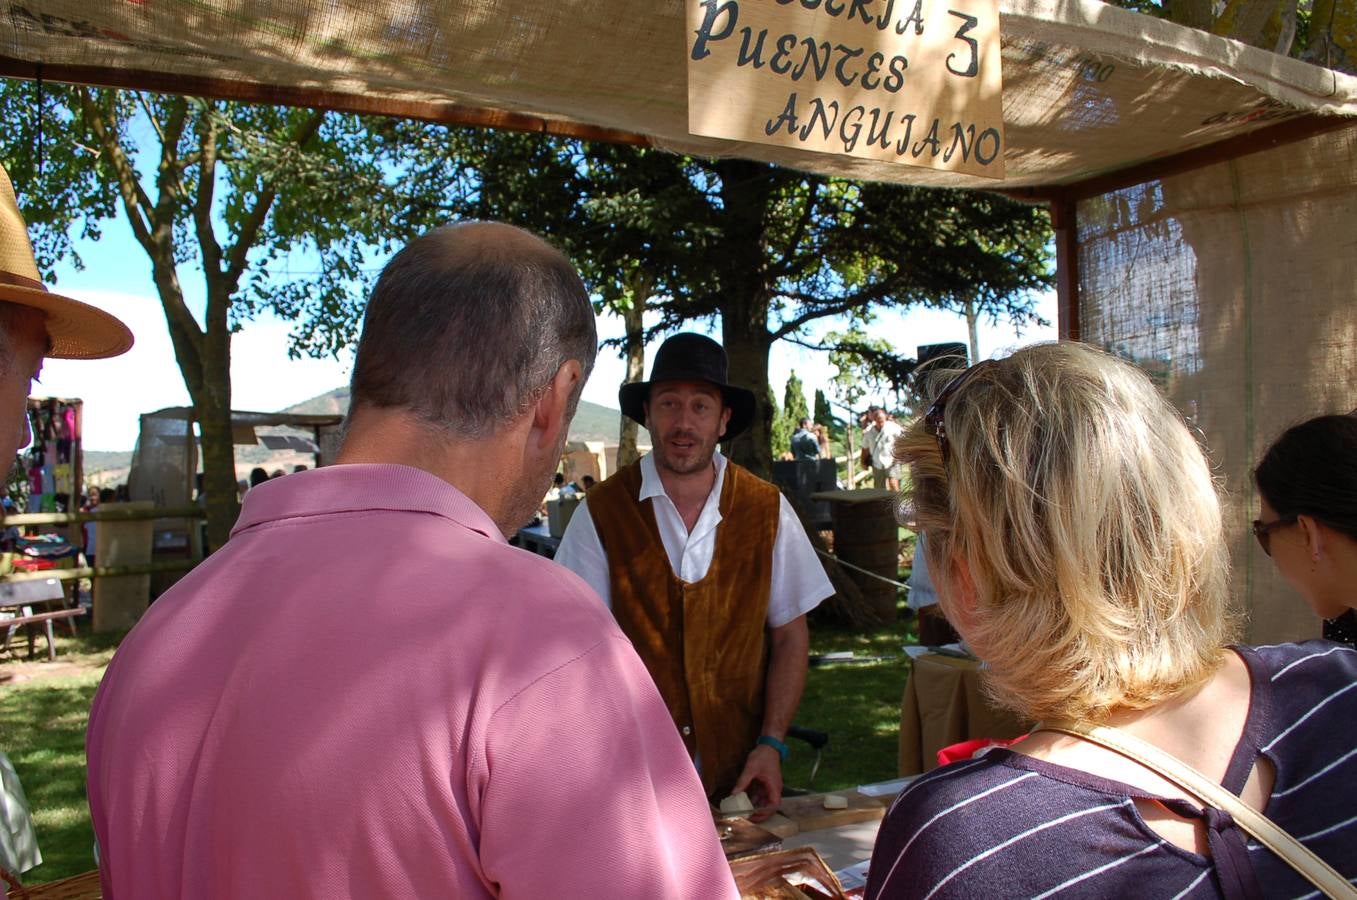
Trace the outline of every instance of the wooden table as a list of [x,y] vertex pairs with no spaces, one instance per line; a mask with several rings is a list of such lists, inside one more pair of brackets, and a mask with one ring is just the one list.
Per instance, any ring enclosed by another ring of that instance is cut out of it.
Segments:
[[899,772],[902,776],[919,774],[937,767],[936,751],[953,744],[976,738],[1009,739],[1025,734],[1031,727],[1008,712],[991,706],[982,693],[979,660],[935,654],[925,654],[916,658],[902,698],[900,731]]
[[10,652],[10,639],[20,627],[28,627],[28,657],[33,658],[36,632],[35,626],[41,624],[45,631],[48,647],[48,660],[55,660],[55,647],[53,621],[57,619],[67,619],[86,614],[83,608],[67,608],[65,604],[65,592],[61,582],[55,578],[17,582],[0,582],[0,627],[3,631],[3,644],[0,651]]

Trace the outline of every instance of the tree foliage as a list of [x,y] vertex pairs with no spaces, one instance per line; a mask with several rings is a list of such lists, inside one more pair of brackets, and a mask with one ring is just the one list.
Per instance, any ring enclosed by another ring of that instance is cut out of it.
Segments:
[[779,457],[790,450],[790,439],[795,427],[794,422],[788,418],[787,413],[777,404],[770,387],[768,394],[768,402],[772,405],[774,412],[770,428],[770,437],[771,447],[774,457]]
[[[40,96],[32,85],[7,81],[0,85],[0,107],[11,126],[0,137],[0,154],[12,174],[43,274],[50,279],[55,263],[62,258],[81,268],[72,237],[97,238],[112,219],[124,219],[144,253],[162,306],[173,349],[200,428],[211,545],[224,544],[236,515],[230,379],[231,336],[241,323],[267,308],[301,323],[295,334],[298,352],[324,353],[349,343],[360,313],[372,254],[385,252],[398,237],[383,212],[396,198],[387,180],[388,162],[361,119],[304,109],[233,104],[166,95],[48,86]],[[303,251],[320,263],[314,271],[288,272],[290,256]],[[198,291],[186,289],[184,278],[201,278]]]
[[872,309],[926,305],[955,309],[972,299],[983,313],[1023,322],[1034,319],[1030,292],[1050,285],[1049,224],[1045,211],[993,195],[908,188],[831,179],[745,160],[693,158],[630,146],[599,146],[568,139],[482,133],[457,138],[451,153],[445,140],[416,135],[402,139],[431,167],[455,167],[484,186],[459,210],[512,221],[556,236],[610,309],[633,309],[642,296],[657,319],[646,335],[719,322],[734,381],[754,391],[758,409],[752,429],[726,449],[736,460],[766,473],[779,442],[773,432],[779,408],[767,376],[770,348],[784,338],[829,351],[834,345],[815,333],[819,320],[869,321]]
[[839,422],[833,414],[828,400],[822,388],[815,389],[813,419],[816,424],[823,425],[832,432],[839,426]]
[[810,417],[805,395],[804,386],[800,379],[792,369],[785,385],[783,405],[783,413],[794,429],[801,420]]
[[1175,22],[1318,65],[1357,75],[1357,0],[1111,0],[1115,5]]

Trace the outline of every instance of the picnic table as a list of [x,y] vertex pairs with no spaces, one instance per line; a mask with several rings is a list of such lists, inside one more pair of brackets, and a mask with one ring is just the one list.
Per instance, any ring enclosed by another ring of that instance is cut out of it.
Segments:
[[33,657],[35,640],[38,626],[42,626],[47,639],[48,659],[55,660],[55,647],[53,621],[60,619],[70,620],[86,613],[81,607],[70,608],[66,607],[66,593],[60,580],[52,578],[11,582],[0,581],[0,628],[3,632],[3,643],[0,650],[8,654],[12,637],[22,627],[27,629],[29,659]]

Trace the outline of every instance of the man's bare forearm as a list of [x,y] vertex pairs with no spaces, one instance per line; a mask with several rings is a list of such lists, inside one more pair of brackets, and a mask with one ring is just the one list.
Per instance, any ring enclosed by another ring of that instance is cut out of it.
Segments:
[[783,740],[792,723],[805,686],[809,642],[808,627],[804,615],[771,631],[770,659],[765,688],[765,708],[761,733]]

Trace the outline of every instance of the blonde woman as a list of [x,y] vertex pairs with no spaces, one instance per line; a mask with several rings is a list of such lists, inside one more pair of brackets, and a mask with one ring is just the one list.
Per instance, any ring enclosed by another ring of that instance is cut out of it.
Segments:
[[[983,362],[946,384],[927,413],[898,442],[896,455],[910,466],[917,521],[928,534],[927,559],[947,617],[987,665],[988,689],[998,702],[1033,720],[1074,720],[1116,726],[1180,758],[1261,810],[1349,878],[1357,877],[1357,757],[1350,734],[1357,715],[1357,652],[1321,642],[1256,648],[1230,647],[1237,626],[1227,609],[1227,562],[1217,495],[1206,460],[1180,417],[1139,370],[1081,344],[1031,346],[1002,361]],[[1311,887],[1282,860],[1247,841],[1230,820],[1131,760],[1075,737],[1040,730],[1012,747],[933,771],[902,792],[883,822],[872,859],[867,897],[1229,897],[1306,895]]]

